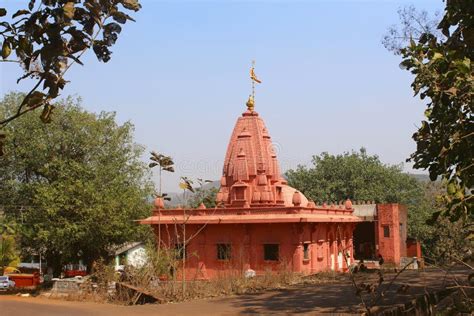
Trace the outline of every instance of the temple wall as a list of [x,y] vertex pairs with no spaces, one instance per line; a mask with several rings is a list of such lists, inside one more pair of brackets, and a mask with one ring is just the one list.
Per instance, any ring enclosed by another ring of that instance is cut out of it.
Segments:
[[[214,278],[231,273],[240,275],[245,271],[252,268],[259,276],[269,271],[290,271],[307,274],[330,270],[341,271],[347,271],[347,265],[343,255],[342,250],[346,248],[349,253],[348,263],[353,262],[352,239],[353,224],[339,224],[339,232],[336,224],[320,223],[282,223],[274,224],[266,223],[264,224],[230,224],[208,225],[190,241],[187,247],[186,274],[186,279],[205,279]],[[176,242],[174,225],[168,225],[168,231],[162,224],[162,244],[172,248]],[[278,261],[264,260],[264,244],[279,244]],[[219,260],[217,253],[217,244],[231,244],[231,258],[227,260]],[[198,225],[186,225],[186,236],[191,236],[202,226]],[[178,228],[178,240],[182,240],[182,233]],[[155,225],[155,232],[158,237],[157,226]],[[341,240],[338,244],[337,239],[339,235]]]
[[400,225],[400,256],[402,257],[406,257],[407,255],[407,243],[406,243],[408,236],[407,223],[408,225],[408,214],[407,207],[404,205],[398,204]]
[[387,263],[393,263],[399,266],[401,257],[407,256],[406,242],[407,236],[407,208],[398,204],[378,204],[377,207],[378,225],[377,229],[378,245],[378,251]]
[[413,257],[422,258],[421,243],[418,241],[414,239],[409,239],[406,244],[407,250],[407,257]]

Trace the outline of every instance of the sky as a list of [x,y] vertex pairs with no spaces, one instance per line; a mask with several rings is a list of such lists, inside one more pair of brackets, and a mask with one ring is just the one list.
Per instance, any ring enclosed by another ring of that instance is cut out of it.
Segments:
[[[74,65],[65,77],[70,82],[61,95],[81,96],[83,108],[93,112],[114,111],[119,122],[131,121],[135,127],[135,141],[145,147],[147,153],[152,150],[173,156],[177,173],[163,176],[164,191],[177,192],[180,176],[215,180],[220,178],[225,151],[235,122],[246,108],[245,103],[251,91],[249,72],[252,60],[256,61],[255,72],[263,82],[257,87],[255,109],[264,120],[272,138],[283,172],[300,164],[309,165],[312,156],[325,152],[337,154],[365,147],[369,154],[377,154],[384,163],[397,164],[404,162],[417,147],[411,137],[423,117],[424,103],[414,96],[410,85],[413,78],[410,73],[399,68],[400,58],[387,51],[380,42],[388,27],[398,22],[397,9],[412,4],[429,12],[443,11],[442,0],[421,1],[179,1],[141,0],[142,10],[132,15],[137,21],[125,25],[108,63],[99,63],[91,51],[83,59],[85,66]],[[15,84],[21,72],[16,64],[0,63],[0,97],[12,90],[27,91],[34,83]],[[9,12],[27,6],[28,0],[0,0],[0,7],[6,7]],[[419,173],[423,171],[412,169],[410,164],[404,163],[404,171]]]

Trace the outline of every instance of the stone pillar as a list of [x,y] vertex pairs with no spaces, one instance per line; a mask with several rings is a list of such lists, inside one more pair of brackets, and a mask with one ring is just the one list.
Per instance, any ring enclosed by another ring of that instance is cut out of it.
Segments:
[[293,271],[296,272],[302,272],[302,262],[303,258],[302,255],[302,251],[303,234],[304,230],[302,224],[296,223],[292,225],[293,231],[294,248],[293,259],[292,258],[293,264]]
[[255,267],[252,268],[252,263],[251,261],[253,256],[251,254],[251,234],[250,226],[249,224],[245,224],[243,229],[244,231],[244,237],[243,244],[240,250],[239,256],[243,257],[238,259],[243,261],[242,262],[242,268],[245,273],[245,270],[251,269],[255,270]]

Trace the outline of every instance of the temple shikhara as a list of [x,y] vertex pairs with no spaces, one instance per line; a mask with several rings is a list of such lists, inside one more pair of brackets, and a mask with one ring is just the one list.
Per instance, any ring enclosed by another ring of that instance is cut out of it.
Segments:
[[[281,174],[278,159],[274,151],[270,134],[263,120],[255,110],[254,93],[247,102],[247,109],[238,119],[232,132],[225,157],[220,185],[216,200],[217,208],[207,208],[202,204],[196,209],[165,209],[161,198],[156,198],[152,216],[139,222],[153,226],[159,246],[183,251],[180,255],[185,257],[186,279],[208,279],[229,271],[255,271],[257,275],[269,270],[277,270],[283,267],[290,271],[308,274],[329,270],[344,272],[354,261],[355,253],[367,259],[376,259],[382,252],[388,261],[399,263],[402,256],[406,256],[406,211],[395,204],[377,205],[369,203],[355,205],[350,201],[317,205],[297,190],[289,186]],[[251,80],[259,82],[256,78],[252,67]],[[356,230],[361,231],[354,236]]]

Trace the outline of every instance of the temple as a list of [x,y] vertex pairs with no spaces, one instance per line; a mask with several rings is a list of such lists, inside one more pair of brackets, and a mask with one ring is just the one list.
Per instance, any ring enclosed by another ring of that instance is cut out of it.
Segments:
[[[250,77],[252,81],[252,93],[247,102],[247,109],[237,120],[230,139],[225,157],[220,186],[216,199],[216,208],[206,208],[203,203],[196,209],[179,208],[166,209],[161,198],[156,199],[152,216],[140,221],[141,224],[151,225],[154,229],[159,247],[175,251],[182,264],[178,273],[185,272],[186,279],[211,279],[223,273],[253,271],[258,275],[270,270],[283,270],[306,274],[329,270],[343,272],[357,259],[377,263],[382,256],[386,262],[398,265],[407,254],[406,233],[407,209],[397,204],[352,203],[349,199],[336,203],[317,205],[294,188],[290,187],[281,175],[279,163],[268,131],[263,120],[255,110],[255,82],[260,83],[252,68]],[[411,255],[421,256],[416,244],[409,244],[408,248]]]
[[354,210],[350,199],[339,205],[317,205],[308,199],[300,192],[289,186],[280,173],[279,163],[273,148],[271,138],[263,120],[254,109],[253,96],[247,103],[247,110],[238,119],[233,130],[226,153],[220,185],[215,208],[207,208],[202,204],[196,209],[165,209],[161,198],[155,199],[155,208],[151,217],[141,220],[142,224],[153,225],[160,247],[171,249],[181,249],[185,243],[186,269],[186,279],[208,279],[230,270],[235,271],[253,270],[258,274],[270,270],[286,269],[307,274],[326,270],[345,271],[353,260],[353,232],[360,219],[353,215]]

